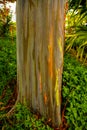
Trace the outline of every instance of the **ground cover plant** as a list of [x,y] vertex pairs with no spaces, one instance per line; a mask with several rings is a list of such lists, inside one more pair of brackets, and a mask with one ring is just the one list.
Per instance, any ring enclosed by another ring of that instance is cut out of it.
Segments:
[[70,54],[66,54],[68,55],[65,55],[64,64],[63,81],[63,88],[62,92],[63,96],[63,103],[67,102],[65,116],[67,120],[67,122],[69,125],[69,130],[87,130],[87,67],[85,66],[84,66],[77,61],[76,60],[76,59],[72,57],[72,59]]
[[[9,130],[28,130],[26,129],[35,130],[49,130],[53,129],[51,128],[47,125],[48,121],[47,123],[44,118],[40,119],[38,114],[32,114],[28,109],[26,105],[24,107],[22,104],[18,104],[16,107],[15,113],[10,118],[4,117],[3,118],[3,114],[5,115],[11,108],[14,105],[16,98],[14,99],[15,86],[16,84],[16,47],[15,40],[13,43],[11,39],[3,38],[5,39],[0,39],[0,129]],[[85,66],[78,62],[74,57],[67,53],[66,52],[64,59],[64,67],[63,76],[62,99],[62,127],[64,124],[68,126],[68,129],[66,126],[66,129],[73,130],[87,130],[87,66]],[[66,122],[63,122],[63,119],[66,118]],[[63,130],[61,126],[60,128],[62,130]],[[13,98],[14,100],[15,101],[13,103]]]
[[21,105],[23,104],[18,103],[16,107],[16,110],[13,116],[8,119],[6,119],[6,123],[3,127],[7,130],[54,130],[52,128],[47,125],[47,123],[46,123],[44,118],[39,118],[39,117],[38,113],[36,116],[36,114],[32,114],[29,110],[26,105]]

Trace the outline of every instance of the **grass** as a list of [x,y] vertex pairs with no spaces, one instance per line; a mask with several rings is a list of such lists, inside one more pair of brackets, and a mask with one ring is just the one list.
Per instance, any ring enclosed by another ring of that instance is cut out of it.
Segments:
[[[87,66],[84,66],[80,63],[73,57],[69,54],[66,53],[64,59],[64,65],[63,80],[62,95],[63,99],[62,106],[62,111],[65,107],[65,115],[64,115],[67,121],[69,128],[67,129],[72,130],[87,130]],[[16,78],[16,45],[14,40],[14,42],[10,39],[4,38],[6,39],[0,39],[0,104],[1,102],[0,107],[2,108],[4,107],[5,108],[9,99],[10,99],[14,89],[15,84],[15,80],[12,80]],[[39,118],[39,116],[37,115],[32,114],[28,109],[26,105],[24,107],[21,103],[16,106],[16,110],[13,116],[8,119],[9,118],[0,118],[0,129],[11,130],[51,130],[53,129],[49,127],[46,122],[43,118]],[[0,109],[0,117],[2,117],[2,114],[7,112],[7,109],[3,109],[2,112]],[[2,96],[3,91],[4,91],[3,98],[1,98]],[[65,103],[66,104],[66,108],[65,105]],[[10,83],[11,81],[11,85]]]

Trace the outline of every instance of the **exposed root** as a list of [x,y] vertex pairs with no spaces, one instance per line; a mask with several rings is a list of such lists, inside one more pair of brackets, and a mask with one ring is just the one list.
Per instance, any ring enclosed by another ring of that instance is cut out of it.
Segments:
[[0,99],[3,100],[4,100],[6,94],[8,90],[8,88],[12,89],[13,90],[13,94],[12,92],[11,95],[8,101],[6,102],[8,103],[4,103],[7,105],[3,105],[5,104],[2,102],[0,102],[0,107],[1,105],[0,110],[1,111],[9,111],[6,113],[1,115],[0,117],[1,119],[7,117],[7,118],[11,116],[14,112],[15,111],[15,107],[18,101],[17,96],[18,98],[17,85],[17,81],[18,80],[14,79],[10,81],[9,81],[6,86],[5,86],[1,96]]
[[14,114],[16,105],[17,105],[18,101],[18,98],[16,102],[14,105],[6,115],[7,119],[8,118]]
[[68,100],[67,100],[65,105],[64,106],[63,110],[62,111],[62,122],[59,128],[59,130],[67,130],[69,128],[69,124],[68,126],[66,119],[65,118],[65,113],[66,107],[68,103]]

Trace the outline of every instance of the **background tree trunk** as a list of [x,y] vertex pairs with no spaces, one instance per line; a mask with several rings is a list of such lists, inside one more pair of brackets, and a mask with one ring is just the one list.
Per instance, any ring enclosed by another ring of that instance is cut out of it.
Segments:
[[19,90],[18,95],[19,99],[22,103],[26,102],[29,106],[29,107],[35,111],[37,111],[47,119],[50,119],[55,126],[59,126],[61,122],[61,86],[62,78],[63,58],[64,34],[64,1],[62,0],[17,0],[17,62],[18,86]]

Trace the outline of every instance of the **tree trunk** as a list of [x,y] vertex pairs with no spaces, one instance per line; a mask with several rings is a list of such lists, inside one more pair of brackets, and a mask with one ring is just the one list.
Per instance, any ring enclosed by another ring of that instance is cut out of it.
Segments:
[[61,121],[61,87],[62,79],[63,59],[64,38],[64,1],[62,0],[17,0],[17,66],[18,82],[18,86],[19,90],[18,95],[20,102],[24,103],[25,101],[29,106],[29,107],[35,111],[37,111],[43,116],[47,119],[52,121],[53,124],[58,127],[60,125]]

